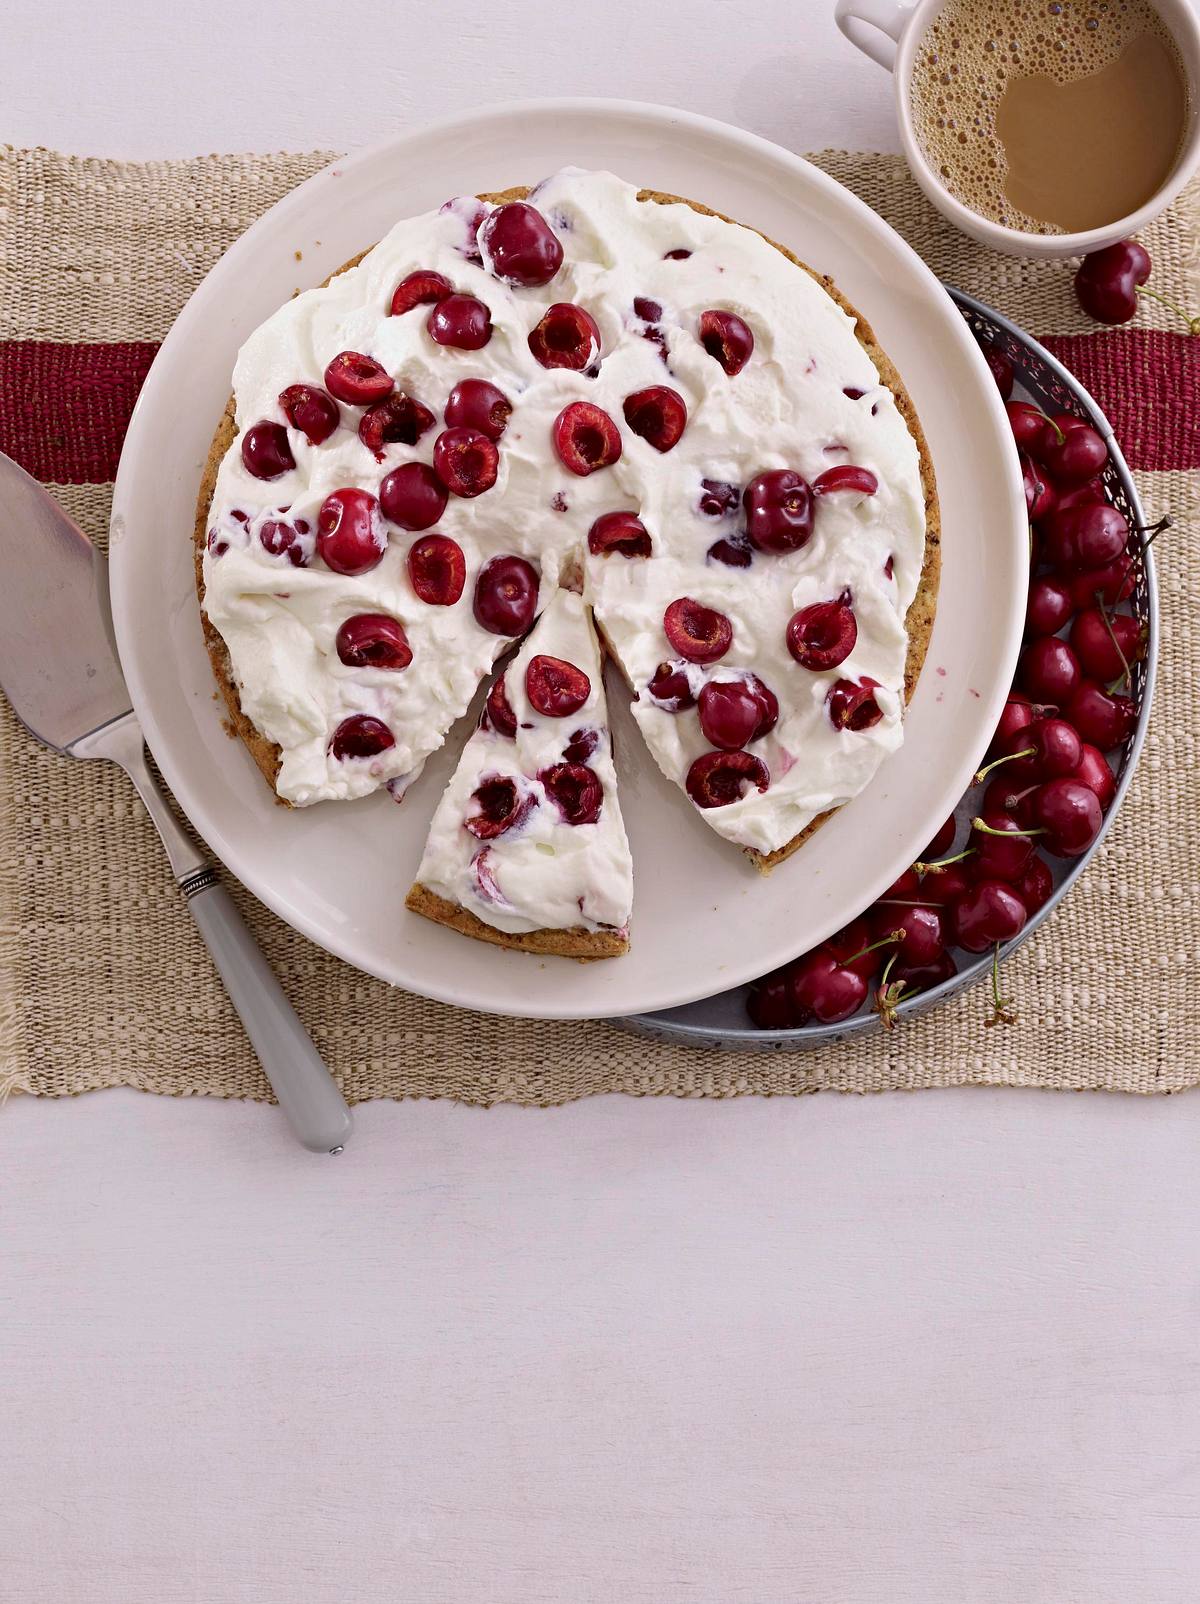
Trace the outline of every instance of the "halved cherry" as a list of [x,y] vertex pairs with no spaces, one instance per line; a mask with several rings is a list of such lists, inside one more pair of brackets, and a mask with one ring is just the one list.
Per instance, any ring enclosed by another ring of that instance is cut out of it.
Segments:
[[292,565],[299,568],[308,566],[315,548],[315,542],[309,522],[302,518],[288,520],[281,517],[266,518],[258,527],[259,542],[270,555],[286,556]]
[[705,516],[717,518],[725,516],[736,511],[741,499],[741,489],[733,483],[707,478],[701,480],[702,492],[698,503],[699,511]]
[[414,657],[403,626],[396,618],[384,614],[358,614],[346,619],[337,632],[335,646],[340,662],[351,667],[370,667],[398,671],[408,667]]
[[449,214],[457,218],[463,229],[462,242],[455,247],[466,259],[477,264],[481,262],[477,240],[478,231],[489,211],[488,207],[474,195],[452,197],[439,208],[439,215]]
[[594,728],[581,728],[572,732],[567,743],[563,749],[563,759],[570,763],[584,763],[596,750],[600,742],[600,731]]
[[777,468],[759,475],[746,486],[742,498],[746,516],[746,532],[752,544],[764,551],[779,553],[801,549],[811,537],[813,525],[813,500],[811,487],[797,471]]
[[486,701],[486,716],[492,728],[505,737],[514,738],[517,730],[517,721],[507,697],[505,685],[505,674],[501,673],[489,691]]
[[719,363],[728,376],[735,376],[744,368],[754,350],[754,336],[748,324],[737,314],[721,310],[706,310],[699,317],[699,338],[706,352]]
[[581,371],[589,367],[600,355],[601,342],[599,329],[590,314],[581,307],[571,303],[556,303],[547,309],[528,337],[528,346],[535,359],[545,368]]
[[465,427],[445,429],[438,437],[433,447],[433,462],[437,475],[448,489],[458,497],[473,498],[490,489],[496,482],[498,467],[498,453],[495,443],[480,431]]
[[381,560],[387,548],[387,534],[376,497],[361,489],[349,487],[333,491],[322,503],[318,516],[317,551],[328,568],[345,575],[358,575],[373,569]]
[[735,568],[749,568],[753,560],[753,552],[748,540],[741,534],[734,534],[717,540],[708,549],[705,559]]
[[573,402],[563,409],[554,421],[552,432],[555,449],[564,466],[577,475],[586,476],[619,460],[622,453],[622,444],[616,424],[604,410],[588,402]]
[[786,638],[789,653],[800,665],[815,672],[827,671],[840,665],[853,650],[857,639],[857,623],[851,605],[839,599],[811,604],[795,613],[787,625]]
[[494,839],[520,823],[536,804],[536,798],[522,792],[515,779],[508,776],[486,775],[470,799],[477,807],[464,820],[464,827],[477,838],[483,840]]
[[683,398],[673,389],[667,386],[654,386],[631,394],[624,400],[623,413],[627,424],[633,432],[643,438],[658,452],[664,453],[672,449],[681,437],[687,422],[687,409]]
[[431,270],[419,270],[410,274],[401,281],[394,292],[390,308],[390,315],[401,315],[420,304],[435,304],[453,293],[453,285],[441,274]]
[[325,387],[332,396],[347,404],[369,406],[387,396],[394,387],[394,381],[382,366],[370,356],[354,351],[343,351],[334,357],[325,369]]
[[426,327],[432,339],[441,346],[470,350],[479,350],[489,342],[493,332],[489,308],[477,298],[454,293],[436,303],[428,316]]
[[677,713],[694,705],[695,700],[685,666],[678,663],[663,662],[658,666],[646,687],[648,696],[664,711]]
[[409,462],[400,465],[385,476],[380,485],[380,503],[385,517],[399,527],[411,531],[425,530],[435,524],[444,512],[449,495],[438,476],[427,463]]
[[698,700],[699,721],[702,732],[711,745],[724,751],[739,750],[771,729],[778,719],[778,700],[759,679],[753,678],[748,681],[711,681],[702,688]]
[[859,732],[871,728],[882,718],[882,710],[875,699],[874,692],[879,688],[879,682],[864,675],[860,682],[841,678],[832,685],[826,699],[826,706],[835,729]]
[[395,745],[394,734],[382,720],[366,715],[356,714],[343,719],[336,728],[330,742],[329,750],[334,758],[340,761],[373,757]]
[[537,572],[527,560],[514,554],[492,558],[481,570],[476,581],[473,605],[474,615],[481,627],[493,633],[506,636],[520,635],[529,627],[536,612],[539,582]]
[[616,553],[627,558],[649,557],[652,553],[651,537],[641,521],[632,511],[618,511],[603,514],[592,524],[588,536],[588,549],[593,554],[607,556]]
[[849,464],[843,464],[825,470],[813,482],[811,488],[813,495],[824,495],[845,491],[855,492],[865,496],[874,495],[878,489],[878,480],[876,475],[868,469]]
[[553,656],[539,654],[534,656],[527,665],[525,677],[526,694],[532,707],[544,716],[560,718],[575,714],[586,702],[592,689],[588,675],[574,664]]
[[340,414],[337,404],[327,392],[318,386],[303,384],[294,384],[284,389],[278,396],[278,402],[291,426],[304,434],[310,445],[316,446],[324,442],[336,429],[340,420]]
[[449,606],[457,603],[464,591],[466,572],[465,557],[461,547],[450,537],[435,534],[425,536],[414,542],[408,553],[407,564],[410,581],[418,598],[429,605]]
[[434,414],[422,404],[402,391],[395,391],[381,401],[368,408],[360,418],[358,432],[360,440],[373,454],[378,461],[383,461],[385,444],[398,443],[413,447],[435,421]]
[[240,450],[243,464],[248,472],[258,480],[271,480],[277,478],[294,467],[295,463],[285,427],[279,423],[263,420],[252,425],[242,437]]
[[644,322],[651,324],[657,323],[661,319],[663,312],[662,304],[651,298],[643,296],[634,296],[633,301],[633,310],[636,317]]
[[690,249],[680,247],[671,249],[664,253],[663,260],[680,260],[687,259],[693,254]]
[[543,286],[555,276],[564,259],[562,245],[540,212],[526,202],[512,202],[498,207],[486,216],[479,227],[477,237],[484,264],[494,276],[508,283],[528,287]]
[[464,379],[454,386],[447,400],[444,411],[445,422],[450,427],[465,427],[474,429],[496,442],[503,435],[512,412],[512,404],[497,386],[484,379]]
[[603,799],[603,785],[593,770],[581,763],[563,762],[539,771],[538,778],[557,807],[564,821],[573,826],[595,823],[600,815]]
[[484,846],[476,852],[472,860],[477,893],[483,901],[500,906],[511,907],[500,888],[491,863],[492,849]]
[[762,760],[743,751],[713,751],[701,755],[691,764],[685,781],[687,792],[697,806],[706,809],[729,805],[741,799],[751,786],[764,793],[770,784],[770,772]]
[[663,625],[668,641],[681,656],[690,662],[709,663],[718,660],[729,648],[733,637],[732,625],[727,616],[689,597],[681,597],[670,603],[664,614]]

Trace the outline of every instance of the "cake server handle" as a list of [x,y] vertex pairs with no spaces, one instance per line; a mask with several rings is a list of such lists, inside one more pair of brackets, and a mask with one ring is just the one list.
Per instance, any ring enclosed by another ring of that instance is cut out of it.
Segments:
[[216,874],[174,818],[147,765],[142,730],[131,712],[73,745],[73,756],[108,759],[122,767],[134,784],[160,836],[179,885],[270,1084],[298,1140],[311,1151],[339,1154],[352,1133],[352,1116],[334,1080]]

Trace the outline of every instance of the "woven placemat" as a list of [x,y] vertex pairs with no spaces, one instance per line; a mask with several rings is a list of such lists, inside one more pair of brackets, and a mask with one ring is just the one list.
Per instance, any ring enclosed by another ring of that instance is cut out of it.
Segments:
[[[1164,640],[1159,696],[1139,772],[1125,807],[1079,887],[1006,969],[1006,987],[1019,1001],[1018,1023],[987,1030],[983,996],[969,993],[901,1028],[807,1054],[749,1055],[657,1047],[604,1023],[530,1023],[466,1013],[387,988],[315,948],[234,885],[230,888],[349,1100],[422,1095],[546,1105],[600,1091],[717,1096],[997,1083],[1164,1093],[1200,1082],[1200,983],[1197,948],[1200,837],[1195,796],[1200,573],[1194,514],[1200,453],[1200,350],[1159,307],[1144,306],[1135,329],[1099,330],[1077,310],[1065,266],[993,256],[956,233],[929,208],[899,158],[824,151],[814,160],[885,215],[941,275],[1009,315],[1055,348],[1110,412],[1152,517],[1171,509],[1178,527],[1159,544]],[[108,765],[71,763],[44,752],[2,707],[0,714],[0,1097],[15,1090],[50,1097],[121,1084],[167,1094],[267,1098],[269,1091],[177,891],[151,826],[123,775]],[[98,544],[106,537],[117,451],[129,411],[156,346],[199,279],[255,217],[328,159],[324,155],[228,156],[137,165],[10,148],[0,153],[0,446],[44,480]],[[1196,185],[1146,234],[1159,290],[1200,306],[1195,221],[1200,192]]]

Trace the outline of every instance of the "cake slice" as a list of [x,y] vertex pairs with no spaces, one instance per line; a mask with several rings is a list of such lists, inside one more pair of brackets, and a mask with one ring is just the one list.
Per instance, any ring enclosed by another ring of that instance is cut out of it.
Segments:
[[435,812],[416,880],[405,901],[409,910],[475,938],[522,951],[591,960],[625,954],[632,896],[632,862],[618,801],[602,674],[603,659],[589,610],[573,590],[557,590],[521,649],[491,686],[482,717]]

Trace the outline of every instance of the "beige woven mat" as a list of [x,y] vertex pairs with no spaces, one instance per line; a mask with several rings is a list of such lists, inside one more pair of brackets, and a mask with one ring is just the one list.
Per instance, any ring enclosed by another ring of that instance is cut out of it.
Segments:
[[[1200,980],[1197,969],[1200,832],[1196,820],[1196,686],[1200,677],[1200,559],[1194,522],[1195,474],[1143,473],[1139,487],[1152,514],[1172,508],[1181,525],[1160,547],[1165,641],[1158,702],[1135,787],[1103,848],[1074,894],[1006,969],[1006,988],[1018,998],[1020,1021],[1007,1029],[985,1029],[985,1000],[977,990],[900,1029],[809,1054],[747,1055],[656,1047],[604,1023],[521,1023],[459,1012],[370,981],[308,943],[234,886],[238,902],[349,1099],[426,1095],[547,1105],[598,1091],[724,1096],[748,1092],[861,1091],[981,1082],[1164,1093],[1200,1082]],[[56,1096],[121,1084],[169,1094],[265,1098],[269,1092],[171,878],[150,824],[124,778],[108,765],[71,763],[43,752],[3,709],[0,727],[0,1091]],[[227,156],[141,166],[11,149],[0,153],[0,341],[158,341],[201,276],[253,218],[325,161],[321,155]],[[991,256],[954,233],[929,210],[898,158],[825,152],[817,160],[894,223],[939,273],[1040,333],[1094,333],[1075,307],[1064,268]],[[1198,303],[1192,194],[1144,236],[1154,256],[1156,285]],[[112,486],[94,483],[50,486],[94,539],[104,541]],[[1150,307],[1140,325],[1168,329],[1172,320]]]

